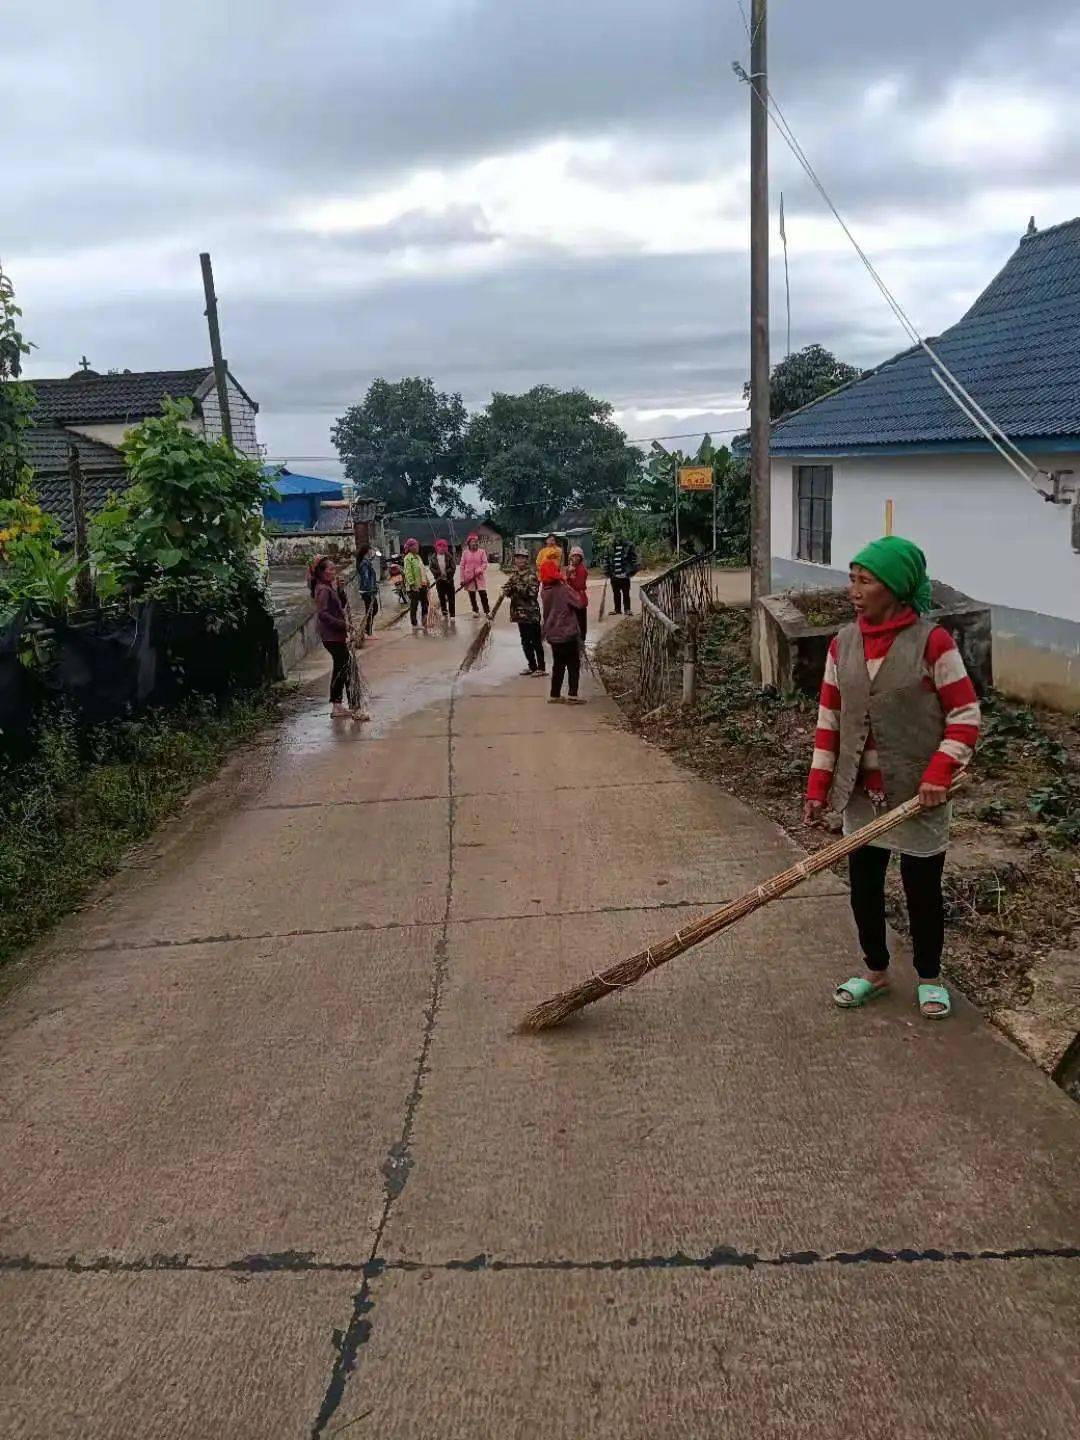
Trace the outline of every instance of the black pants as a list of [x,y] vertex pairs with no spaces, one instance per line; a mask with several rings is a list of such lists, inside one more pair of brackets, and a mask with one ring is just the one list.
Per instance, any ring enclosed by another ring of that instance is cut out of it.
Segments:
[[467,590],[473,614],[479,613],[477,597],[479,594],[479,600],[485,615],[489,614],[489,603],[486,590]]
[[429,596],[428,587],[409,591],[410,601],[410,616],[412,625],[416,627],[417,621],[418,606],[421,613],[422,622],[426,625],[429,608]]
[[[906,896],[915,968],[920,978],[929,981],[938,978],[944,939],[944,910],[942,880],[945,857],[943,853],[928,857],[900,856],[901,876]],[[868,846],[849,857],[852,908],[867,965],[870,970],[883,971],[889,965],[885,912],[885,878],[892,852],[882,848]]]
[[541,634],[541,626],[539,622],[517,622],[523,651],[530,671],[543,673],[547,670]]
[[560,697],[564,675],[568,678],[568,693],[570,697],[577,697],[578,693],[581,661],[580,656],[580,640],[576,636],[573,639],[552,643],[553,663],[551,685],[551,697]]
[[615,614],[630,613],[630,577],[613,577],[611,581],[614,603]]
[[444,617],[454,618],[456,614],[455,605],[455,586],[453,580],[436,577],[436,589],[441,611]]
[[333,664],[330,687],[330,700],[333,705],[342,702],[348,670],[349,658],[348,645],[343,641],[323,641],[324,646],[331,656]]
[[582,642],[586,641],[587,635],[588,617],[587,608],[582,608],[577,613],[577,617],[581,635]]
[[362,597],[365,607],[364,630],[365,634],[370,636],[373,632],[374,621],[380,607],[377,593],[363,593]]

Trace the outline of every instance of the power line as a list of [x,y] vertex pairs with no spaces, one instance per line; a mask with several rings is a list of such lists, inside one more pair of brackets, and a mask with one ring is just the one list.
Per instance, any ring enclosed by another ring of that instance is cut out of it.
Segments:
[[[932,376],[974,426],[1019,476],[1047,500],[1054,498],[1038,484],[1037,477],[1045,475],[980,405],[919,332],[855,238],[810,162],[771,90],[761,102],[767,114],[841,228],[897,320],[914,344],[925,352],[932,361]],[[737,61],[732,68],[740,80],[749,84],[752,78]]]
[[[739,434],[746,430],[746,425],[727,427],[710,427],[699,431],[647,437],[628,437],[626,443],[634,445],[644,445],[663,441],[698,438],[708,435],[716,435]],[[339,455],[298,455],[290,453],[283,455],[266,457],[267,463],[342,463]]]

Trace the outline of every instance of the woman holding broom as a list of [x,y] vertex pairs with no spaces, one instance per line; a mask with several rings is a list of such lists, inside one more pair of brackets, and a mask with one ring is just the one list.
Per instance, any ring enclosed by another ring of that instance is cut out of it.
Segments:
[[518,548],[513,555],[513,569],[503,587],[503,594],[510,598],[510,620],[518,625],[520,639],[527,666],[520,674],[531,676],[545,676],[547,672],[541,629],[541,614],[539,600],[539,581],[529,560],[529,552]]
[[405,588],[409,597],[410,620],[413,631],[417,632],[421,628],[417,621],[419,611],[422,625],[426,628],[429,609],[429,587],[426,568],[421,560],[419,542],[414,538],[405,539],[403,547],[404,557],[403,573]]
[[542,604],[543,614],[542,635],[552,649],[553,663],[549,703],[564,703],[561,693],[564,676],[568,679],[567,704],[585,704],[578,694],[581,664],[581,640],[577,612],[586,602],[565,580],[560,566],[553,560],[547,560],[541,568]]
[[485,616],[490,613],[486,584],[486,573],[489,563],[487,553],[479,546],[479,536],[475,533],[470,533],[467,538],[465,550],[461,554],[459,570],[462,587],[468,595],[474,619],[479,617],[478,596]]
[[349,640],[349,615],[343,591],[338,584],[336,569],[332,560],[320,556],[315,559],[308,571],[308,586],[316,607],[316,628],[323,645],[332,658],[330,689],[330,714],[332,719],[346,718],[367,719],[357,708],[347,708],[342,702],[349,675],[350,663]]
[[925,556],[911,541],[893,535],[868,544],[851,562],[849,594],[858,618],[837,634],[828,651],[804,815],[806,824],[817,824],[826,803],[843,814],[845,835],[863,829],[879,812],[919,795],[922,812],[849,857],[851,904],[865,959],[865,973],[841,983],[833,994],[840,1008],[859,1007],[887,990],[889,958],[885,914],[885,878],[892,853],[898,854],[908,910],[920,1013],[938,1020],[950,1014],[950,994],[939,982],[944,933],[942,879],[951,815],[947,790],[959,771],[969,763],[979,734],[980,711],[976,693],[951,635],[924,617],[932,603]]
[[584,603],[577,613],[582,643],[586,641],[588,617],[588,594],[587,590],[588,580],[588,572],[584,559],[584,552],[581,546],[575,546],[570,549],[566,574],[567,583],[581,598]]

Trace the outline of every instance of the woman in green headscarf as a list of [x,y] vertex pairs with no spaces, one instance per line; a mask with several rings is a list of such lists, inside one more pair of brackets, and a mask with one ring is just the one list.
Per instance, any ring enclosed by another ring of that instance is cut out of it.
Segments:
[[889,957],[885,917],[885,877],[892,852],[898,853],[908,909],[920,1011],[928,1018],[944,1018],[950,1011],[949,993],[939,982],[944,933],[942,877],[951,813],[947,792],[958,771],[969,763],[978,737],[980,717],[977,695],[950,633],[925,618],[933,603],[924,553],[910,540],[890,535],[865,546],[851,561],[849,594],[858,618],[838,633],[828,652],[804,816],[807,824],[817,823],[826,804],[843,814],[845,834],[859,830],[881,810],[920,795],[923,813],[850,857],[851,901],[867,972],[842,983],[834,993],[834,1003],[846,1009],[860,1006],[887,990]]

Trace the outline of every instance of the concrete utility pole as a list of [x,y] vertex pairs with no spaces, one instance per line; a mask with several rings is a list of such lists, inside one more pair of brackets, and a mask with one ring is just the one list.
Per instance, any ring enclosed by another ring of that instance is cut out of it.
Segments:
[[227,366],[222,354],[216,299],[210,255],[204,252],[200,254],[200,258],[206,303],[206,317],[208,321],[212,358],[221,417],[222,432],[229,446],[233,448],[233,436],[228,391]]
[[767,45],[767,0],[753,0],[751,27],[751,355],[751,591],[753,613],[751,665],[755,679],[761,679],[760,628],[756,601],[771,591],[771,524],[769,448],[770,432],[768,124]]

